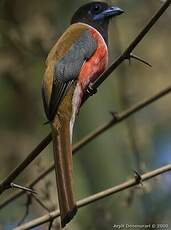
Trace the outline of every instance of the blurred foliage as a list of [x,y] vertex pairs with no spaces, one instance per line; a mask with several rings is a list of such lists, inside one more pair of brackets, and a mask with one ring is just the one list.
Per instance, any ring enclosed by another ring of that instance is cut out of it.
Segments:
[[[73,13],[78,7],[87,1],[74,0],[70,1],[56,0],[47,1],[33,0],[28,1],[16,0],[0,0],[0,90],[1,94],[0,101],[0,145],[1,149],[0,162],[0,179],[4,178],[34,147],[49,132],[50,128],[43,125],[45,119],[41,98],[41,82],[44,70],[47,53],[66,28]],[[171,162],[170,152],[171,128],[171,116],[170,97],[167,96],[122,123],[111,129],[81,150],[74,158],[75,188],[78,199],[120,183],[133,176],[133,169],[147,171]],[[74,142],[81,139],[87,133],[110,119],[110,111],[120,111],[160,90],[170,83],[170,62],[171,58],[170,43],[171,29],[170,25],[171,17],[171,9],[168,10],[136,49],[135,53],[149,61],[154,68],[149,68],[133,60],[130,65],[125,61],[100,88],[97,94],[89,100],[82,109],[76,124]],[[126,223],[132,224],[165,223],[170,223],[171,206],[169,202],[171,183],[170,177],[166,175],[152,180],[144,184],[143,188],[133,189],[105,199],[81,209],[71,224],[72,229],[99,229],[111,229],[113,224]],[[125,14],[111,21],[110,32],[110,60],[114,59],[131,41],[161,4],[160,0],[153,0],[129,1],[119,0],[110,2],[118,5],[125,10]],[[25,196],[2,210],[0,214],[0,229],[11,229],[21,218],[24,212]],[[51,144],[32,165],[17,179],[18,183],[25,185],[44,169],[48,167],[52,161],[52,149]],[[36,187],[42,200],[53,210],[57,200],[53,173]],[[34,203],[27,220],[45,213],[40,206]],[[7,192],[0,197],[1,203],[11,192]],[[46,225],[37,229],[47,229]]]

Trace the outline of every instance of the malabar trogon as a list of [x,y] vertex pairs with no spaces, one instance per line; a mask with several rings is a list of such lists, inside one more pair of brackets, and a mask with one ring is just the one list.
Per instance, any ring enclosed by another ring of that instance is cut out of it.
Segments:
[[54,154],[56,178],[61,219],[61,224],[63,228],[73,217],[77,211],[76,203],[74,199],[72,180],[72,132],[76,114],[79,112],[79,109],[88,85],[99,77],[106,68],[108,63],[108,25],[111,18],[120,14],[124,11],[115,6],[110,7],[107,3],[101,2],[92,2],[82,6],[76,11],[71,20],[71,24],[51,50],[47,58],[46,65],[46,69],[43,80],[42,87],[42,94],[45,112],[48,120],[51,124]]

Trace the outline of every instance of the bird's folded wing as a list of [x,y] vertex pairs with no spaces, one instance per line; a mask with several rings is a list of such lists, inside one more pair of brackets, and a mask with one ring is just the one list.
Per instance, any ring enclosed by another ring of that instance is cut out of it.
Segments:
[[62,99],[65,96],[68,89],[71,85],[78,77],[81,69],[85,61],[89,59],[93,54],[97,48],[97,44],[95,39],[91,35],[89,27],[81,23],[77,23],[70,26],[56,44],[52,49],[47,59],[47,67],[44,78],[42,88],[42,92],[44,105],[46,114],[49,121],[53,120]]

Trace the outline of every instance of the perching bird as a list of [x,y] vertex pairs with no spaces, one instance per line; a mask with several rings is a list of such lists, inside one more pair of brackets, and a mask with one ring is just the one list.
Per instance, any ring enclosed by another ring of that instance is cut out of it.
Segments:
[[115,6],[110,7],[107,3],[101,2],[91,2],[79,8],[73,16],[71,20],[71,24],[51,50],[48,56],[46,64],[47,65],[42,85],[42,94],[45,112],[48,120],[51,124],[54,153],[55,167],[59,203],[62,228],[73,218],[77,211],[76,204],[74,198],[72,182],[72,134],[75,117],[79,110],[82,101],[89,83],[97,79],[106,68],[108,63],[108,25],[111,18],[120,14],[124,11]]

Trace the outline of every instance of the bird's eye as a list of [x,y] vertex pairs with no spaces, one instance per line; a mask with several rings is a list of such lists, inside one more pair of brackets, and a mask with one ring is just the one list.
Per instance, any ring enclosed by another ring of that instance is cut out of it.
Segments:
[[101,6],[99,5],[95,5],[95,7],[94,5],[92,9],[93,13],[97,14],[101,12]]

